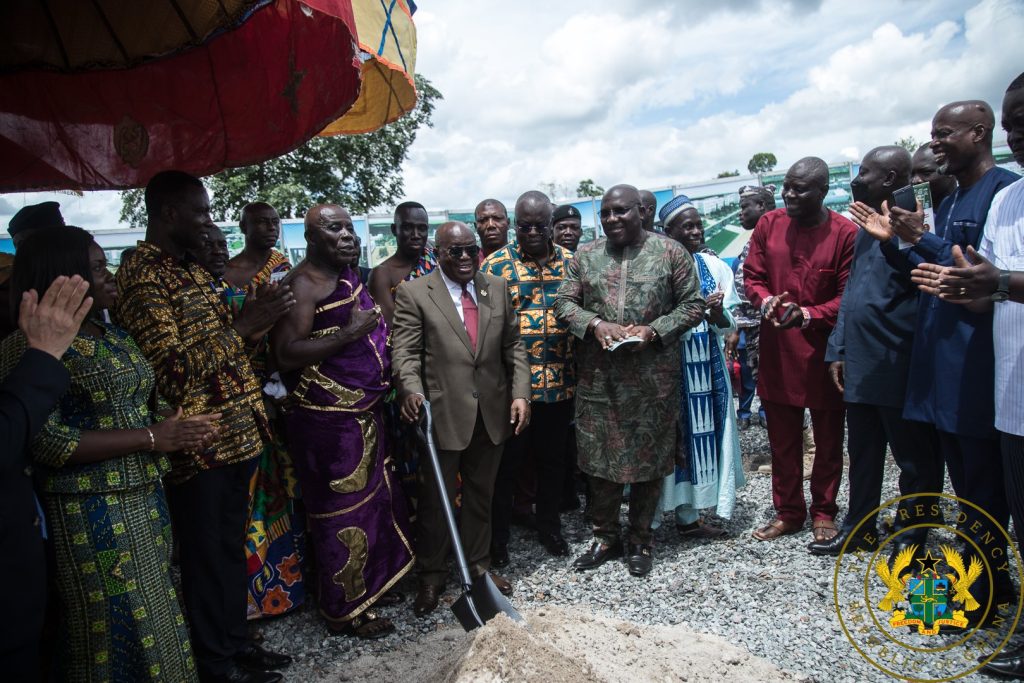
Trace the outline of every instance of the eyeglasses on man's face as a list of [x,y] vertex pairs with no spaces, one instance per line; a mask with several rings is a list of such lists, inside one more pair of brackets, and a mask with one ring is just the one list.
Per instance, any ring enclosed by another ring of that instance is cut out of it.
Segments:
[[537,224],[517,223],[516,227],[519,232],[526,233],[545,233],[549,227],[548,224]]
[[470,258],[475,259],[479,257],[480,247],[474,244],[475,245],[461,245],[451,246],[447,248],[446,252],[449,257],[454,260],[460,260],[464,255],[468,255]]
[[600,218],[603,220],[613,217],[618,218],[623,218],[632,210],[639,207],[639,203],[626,207],[616,207],[602,208],[599,213]]

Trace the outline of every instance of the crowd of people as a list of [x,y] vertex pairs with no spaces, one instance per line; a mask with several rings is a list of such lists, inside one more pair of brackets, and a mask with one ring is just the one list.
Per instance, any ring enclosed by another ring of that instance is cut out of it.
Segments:
[[[900,470],[900,492],[911,497],[942,491],[946,471],[957,496],[985,510],[958,525],[977,542],[996,524],[1024,529],[1024,369],[1024,182],[993,163],[993,110],[981,100],[944,105],[934,117],[930,142],[914,154],[893,145],[870,150],[852,184],[851,220],[826,208],[828,166],[811,156],[787,169],[777,210],[773,187],[741,188],[739,219],[751,238],[732,269],[705,244],[702,218],[689,198],[678,195],[657,211],[652,193],[615,185],[600,200],[603,237],[582,246],[580,212],[533,189],[518,197],[511,220],[502,202],[485,198],[475,209],[475,226],[445,222],[430,241],[425,207],[405,201],[393,213],[397,251],[371,271],[359,266],[360,244],[348,211],[335,204],[314,205],[305,214],[306,257],[294,266],[274,248],[281,234],[278,212],[263,201],[246,205],[239,220],[246,248],[231,259],[201,180],[179,171],[162,171],[146,187],[147,234],[112,276],[103,252],[85,229],[66,225],[55,202],[25,207],[10,222],[17,253],[8,280],[15,328],[0,343],[0,505],[4,545],[23,567],[0,644],[10,680],[278,681],[291,658],[251,639],[248,620],[288,613],[313,595],[327,629],[355,638],[380,638],[396,627],[372,608],[404,602],[395,584],[416,569],[415,616],[435,611],[445,589],[451,548],[437,481],[458,506],[460,534],[470,572],[512,596],[513,583],[493,572],[510,562],[510,524],[524,522],[551,556],[569,556],[560,516],[585,501],[594,539],[571,565],[583,572],[622,557],[631,576],[645,577],[654,565],[653,529],[669,515],[681,535],[712,539],[728,533],[714,519],[731,519],[744,474],[737,432],[750,427],[755,385],[771,449],[772,518],[752,531],[764,543],[811,527],[808,551],[818,555],[879,548],[881,534],[871,514],[879,504],[887,446]],[[1024,74],[1009,85],[1001,121],[1016,161],[1024,165]],[[1014,604],[1020,588],[998,571],[974,593],[980,604]],[[935,216],[896,206],[892,193],[912,183],[929,183]],[[430,402],[441,473],[435,480],[423,456],[423,402]],[[1024,652],[1018,647],[989,662],[987,669],[1024,678]],[[893,553],[925,546],[926,526],[902,531],[897,518]],[[848,435],[850,502],[845,519],[837,520],[845,431]],[[804,495],[806,433],[813,442],[809,505]],[[734,398],[729,365],[741,358],[745,377]],[[625,530],[619,513],[628,497]]]

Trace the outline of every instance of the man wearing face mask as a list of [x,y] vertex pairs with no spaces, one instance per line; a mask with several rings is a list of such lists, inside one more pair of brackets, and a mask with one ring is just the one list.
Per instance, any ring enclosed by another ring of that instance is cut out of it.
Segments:
[[[809,544],[811,554],[837,555],[856,526],[879,505],[887,444],[900,468],[900,494],[942,492],[943,468],[932,425],[904,419],[902,415],[919,296],[907,269],[897,270],[890,265],[875,240],[867,232],[859,231],[855,240],[853,262],[835,327],[830,336],[825,361],[830,363],[830,375],[845,401],[850,461],[850,505],[841,533],[831,540]],[[911,168],[910,154],[900,146],[888,146],[871,149],[861,163],[859,173],[850,185],[859,211],[865,206],[880,213],[883,201],[892,201],[892,192],[909,184]],[[873,519],[860,527],[848,550],[873,551],[878,545],[878,536]],[[927,528],[900,533],[891,550],[896,554],[913,543],[923,548]],[[899,504],[902,509],[913,507],[915,499],[908,499]]]
[[[995,424],[995,378],[992,311],[976,312],[934,297],[922,297],[919,303],[903,417],[935,425],[939,443],[956,495],[981,508],[1005,529],[1009,521],[999,439]],[[934,229],[926,230],[923,213],[891,206],[887,216],[864,211],[853,214],[876,239],[895,267],[904,268],[925,262],[946,266],[954,265],[953,248],[978,248],[994,195],[1020,177],[995,165],[992,150],[994,115],[987,102],[972,100],[946,104],[933,117],[930,144],[942,173],[955,176],[959,187],[936,208]],[[999,605],[1015,598],[1012,583],[1006,572],[996,572],[991,595],[988,581],[977,581],[974,596],[983,605],[991,596]],[[986,534],[1000,535],[992,529],[988,517],[965,505],[962,510],[968,519],[959,526],[980,547],[986,547]],[[974,627],[982,610],[967,614]],[[995,619],[995,609],[985,619]]]
[[842,472],[843,432],[843,406],[840,394],[829,379],[824,359],[828,336],[834,326],[852,259],[856,225],[823,206],[829,185],[828,165],[817,157],[807,157],[796,162],[786,173],[782,195],[787,207],[763,215],[755,228],[744,270],[746,291],[750,303],[760,308],[762,318],[760,336],[760,391],[768,422],[768,433],[772,454],[772,495],[777,517],[752,533],[755,539],[766,541],[801,530],[808,514],[802,487],[802,432],[804,409],[810,409],[817,449],[810,482],[814,542],[828,541],[838,533],[833,521],[838,508],[835,501]]
[[[403,420],[409,424],[418,420],[423,400],[431,401],[435,435],[442,476],[450,499],[454,498],[456,477],[462,476],[462,505],[460,513],[460,534],[471,574],[475,577],[490,571],[491,509],[495,483],[505,439],[526,429],[530,418],[530,364],[520,337],[519,317],[512,304],[506,280],[479,271],[479,248],[473,231],[461,221],[442,224],[436,234],[439,269],[427,276],[398,285],[393,334],[393,364]],[[433,473],[422,472],[417,517],[417,562],[420,586],[412,610],[422,617],[436,609],[447,576],[447,559],[451,546]],[[508,581],[492,574],[493,582],[502,593],[510,596],[514,588]]]
[[552,309],[555,296],[564,277],[565,264],[573,257],[570,252],[554,244],[551,239],[552,205],[547,196],[537,190],[522,194],[515,204],[516,241],[490,255],[481,267],[482,271],[508,280],[513,307],[519,315],[520,335],[528,354],[531,367],[532,398],[531,425],[506,445],[496,483],[493,518],[492,559],[507,552],[515,483],[528,455],[532,454],[537,479],[536,520],[539,542],[552,556],[568,556],[568,545],[562,536],[559,512],[563,484],[573,465],[567,458],[567,444],[575,383],[573,349],[567,325],[555,317]]

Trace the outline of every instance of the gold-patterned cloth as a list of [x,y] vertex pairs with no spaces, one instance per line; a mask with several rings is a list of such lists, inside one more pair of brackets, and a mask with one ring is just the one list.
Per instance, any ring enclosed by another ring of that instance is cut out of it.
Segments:
[[151,243],[140,241],[134,258],[118,270],[117,282],[119,293],[118,320],[131,334],[154,368],[159,393],[173,406],[182,406],[185,415],[221,413],[219,438],[208,451],[173,453],[171,481],[184,481],[200,470],[244,461],[258,456],[269,433],[260,389],[247,356],[243,339],[232,329],[230,312],[217,294],[211,276],[197,264],[178,260]]

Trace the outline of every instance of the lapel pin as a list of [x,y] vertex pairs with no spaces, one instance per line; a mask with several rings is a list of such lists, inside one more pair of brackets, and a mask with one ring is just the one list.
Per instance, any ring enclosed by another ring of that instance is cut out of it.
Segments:
[[481,290],[480,293],[481,296],[487,296],[487,290]]

